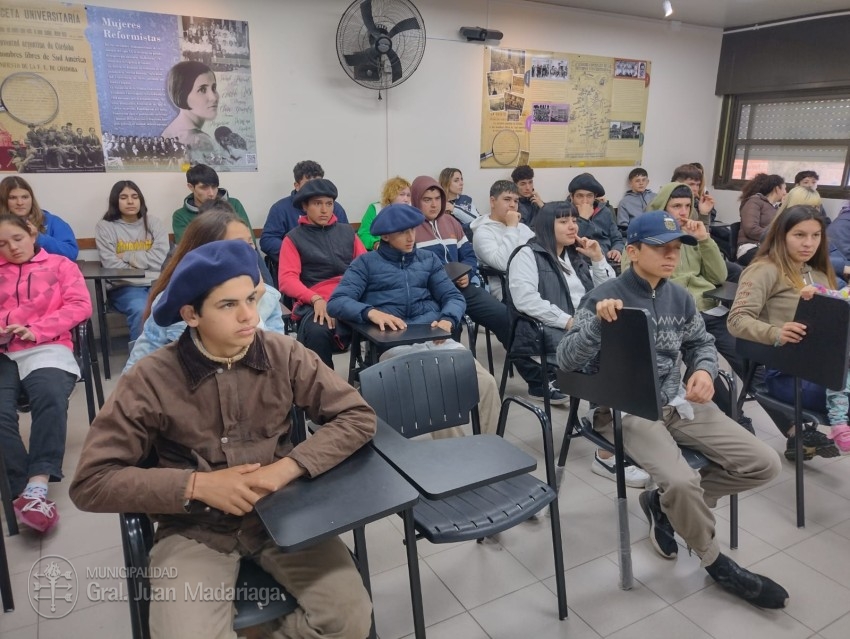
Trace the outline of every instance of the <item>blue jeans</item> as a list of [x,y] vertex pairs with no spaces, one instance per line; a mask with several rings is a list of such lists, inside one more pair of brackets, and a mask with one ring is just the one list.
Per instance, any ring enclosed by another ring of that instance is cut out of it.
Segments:
[[142,324],[141,318],[147,303],[150,287],[132,286],[125,286],[108,291],[107,295],[109,303],[119,312],[126,316],[130,332],[130,341],[136,340],[141,333]]
[[[5,355],[0,355],[0,450],[3,454],[12,495],[17,496],[23,491],[29,478],[38,475],[48,475],[51,481],[59,481],[62,477],[62,461],[64,456],[67,424],[68,401],[76,381],[75,375],[53,367],[34,370],[23,381],[19,377],[17,364]],[[26,392],[32,411],[32,422],[28,453],[21,438],[18,421],[17,402],[22,390]]]

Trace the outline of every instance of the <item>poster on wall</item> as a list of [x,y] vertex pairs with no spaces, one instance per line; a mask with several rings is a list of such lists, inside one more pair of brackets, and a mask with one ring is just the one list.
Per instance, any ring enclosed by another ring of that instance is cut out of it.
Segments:
[[518,50],[487,47],[485,51],[480,168],[501,168],[527,164],[533,167],[637,166],[641,164],[650,79],[651,63],[647,61],[528,50]]
[[248,22],[192,16],[179,16],[78,5],[42,3],[27,5],[0,1],[0,170],[26,173],[152,171],[185,171],[191,164],[204,163],[224,171],[257,170],[256,149]]

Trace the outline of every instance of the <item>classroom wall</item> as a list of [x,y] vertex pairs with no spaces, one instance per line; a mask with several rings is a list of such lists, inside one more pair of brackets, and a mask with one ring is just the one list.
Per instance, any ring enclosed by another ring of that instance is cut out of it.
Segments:
[[[243,0],[238,3],[221,0],[172,2],[165,0],[96,0],[100,6],[247,20],[250,26],[254,99],[259,171],[222,174],[222,185],[243,202],[255,227],[262,227],[270,205],[291,190],[293,164],[302,159],[317,159],[340,190],[340,199],[352,221],[358,221],[386,178],[398,174],[411,178],[424,173],[436,176],[443,166],[457,165],[465,172],[466,190],[481,209],[486,209],[489,184],[509,175],[509,170],[478,170],[484,45],[463,41],[457,33],[460,25],[492,28],[504,31],[503,47],[537,49],[652,60],[652,73],[643,162],[654,186],[665,182],[675,165],[692,160],[712,167],[721,101],[713,93],[722,36],[721,30],[686,26],[674,29],[670,23],[508,0],[416,0],[429,32],[425,56],[413,78],[377,99],[377,94],[352,82],[339,67],[335,50],[335,27],[348,4],[347,0]],[[109,188],[116,179],[132,179],[142,186],[151,212],[170,224],[170,216],[187,192],[184,178],[176,173],[29,175],[41,205],[67,219],[79,237],[93,237],[94,225],[104,211]],[[538,169],[535,183],[544,200],[563,198],[569,180],[582,169]],[[628,167],[593,169],[615,204],[623,193]],[[721,217],[737,217],[736,193],[716,193]]]

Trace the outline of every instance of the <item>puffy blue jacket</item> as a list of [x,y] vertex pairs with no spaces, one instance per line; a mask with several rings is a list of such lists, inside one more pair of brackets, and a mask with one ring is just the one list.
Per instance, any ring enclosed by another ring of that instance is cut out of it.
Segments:
[[401,318],[409,324],[426,324],[443,319],[451,320],[454,328],[458,325],[466,309],[465,298],[449,279],[439,259],[431,251],[415,249],[410,253],[403,253],[382,242],[377,250],[357,257],[350,265],[328,302],[328,313],[333,317],[349,322],[368,322],[367,313],[374,308]]

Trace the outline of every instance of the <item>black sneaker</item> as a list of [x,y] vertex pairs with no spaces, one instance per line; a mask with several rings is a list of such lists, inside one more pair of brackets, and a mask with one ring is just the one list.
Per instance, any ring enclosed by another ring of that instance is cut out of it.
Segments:
[[[550,404],[555,405],[562,405],[569,401],[569,396],[563,393],[555,386],[553,382],[549,382],[549,388]],[[544,391],[542,386],[529,386],[528,391],[529,396],[542,401],[544,397]]]
[[741,414],[738,419],[738,423],[752,434],[755,435],[754,425],[753,427],[752,419],[742,413]]
[[640,505],[650,524],[649,537],[655,550],[666,559],[673,559],[677,557],[678,546],[674,536],[674,530],[667,517],[663,512],[660,506],[659,491],[655,490],[642,492],[639,498]]
[[[804,460],[809,461],[816,455],[826,458],[838,457],[841,453],[832,441],[824,434],[815,428],[807,428],[803,430],[803,450]],[[787,460],[796,461],[796,444],[794,436],[787,439],[786,449],[784,454]]]
[[769,609],[775,609],[784,608],[789,598],[789,593],[777,583],[767,577],[753,573],[743,568],[727,556],[720,554],[713,564],[706,567],[706,571],[724,589],[758,607]]

